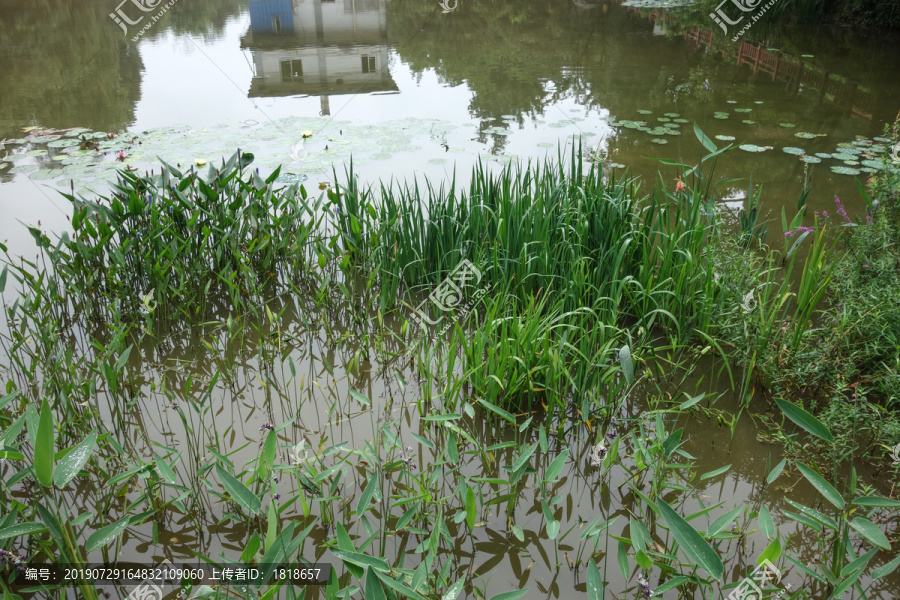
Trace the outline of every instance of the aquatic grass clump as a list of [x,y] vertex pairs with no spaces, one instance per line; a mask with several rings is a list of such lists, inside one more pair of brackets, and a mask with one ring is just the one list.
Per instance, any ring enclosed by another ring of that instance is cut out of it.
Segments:
[[51,265],[77,309],[86,311],[93,319],[103,318],[107,307],[116,301],[133,316],[153,308],[159,316],[180,313],[187,319],[203,318],[221,310],[252,311],[289,282],[297,284],[317,258],[308,252],[307,242],[322,220],[295,184],[286,190],[275,190],[279,169],[264,180],[257,173],[248,170],[254,155],[237,153],[216,169],[211,166],[205,176],[191,169],[187,174],[164,163],[159,172],[143,176],[123,170],[111,194],[93,201],[64,194],[73,203],[72,235],[63,234],[57,246],[46,245]]

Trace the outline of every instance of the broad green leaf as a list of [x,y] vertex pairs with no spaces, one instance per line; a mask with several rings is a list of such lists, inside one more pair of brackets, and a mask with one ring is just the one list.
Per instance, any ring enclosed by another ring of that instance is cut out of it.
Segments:
[[604,597],[605,589],[605,585],[596,563],[590,558],[587,559],[587,570],[586,583],[588,600],[600,600]]
[[54,484],[60,489],[66,486],[81,470],[88,460],[94,448],[97,438],[97,431],[93,430],[84,440],[73,448],[61,459],[57,465],[53,476]]
[[36,479],[45,487],[50,487],[52,483],[53,463],[54,458],[55,430],[52,413],[46,398],[43,398],[35,440],[34,455],[34,469]]
[[765,559],[773,563],[779,558],[782,552],[782,547],[779,539],[777,537],[769,544],[757,558],[756,563],[761,565]]
[[845,503],[843,499],[834,487],[830,484],[820,475],[812,469],[804,464],[798,462],[797,467],[810,483],[830,502],[839,509],[844,509]]
[[454,584],[448,590],[441,598],[441,600],[456,600],[456,599],[463,588],[465,583],[465,579],[460,579]]
[[258,514],[261,510],[261,500],[241,482],[217,464],[216,471],[219,479],[225,489],[236,503],[249,512],[254,515]]
[[891,546],[886,536],[877,525],[866,519],[858,517],[850,521],[850,526],[860,534],[865,539],[874,545],[885,550],[890,550]]
[[646,553],[642,550],[638,550],[635,556],[635,560],[638,566],[645,570],[649,570],[652,566],[652,561]]
[[845,578],[857,570],[865,567],[878,551],[877,547],[872,549],[872,550],[860,556],[849,564],[845,565],[841,571],[840,576]]
[[546,531],[549,539],[554,540],[558,534],[561,524],[559,520],[554,520],[546,522]]
[[374,473],[371,473],[368,478],[368,482],[359,499],[357,506],[357,515],[361,515],[368,509],[371,499],[375,493],[378,483],[378,479]]
[[367,600],[387,600],[387,598],[379,580],[370,565],[366,570],[366,575],[364,597]]
[[90,535],[86,542],[85,547],[88,552],[92,551],[98,548],[103,547],[119,536],[129,523],[130,517],[125,517],[114,523],[108,525],[96,531]]
[[782,459],[772,470],[767,477],[767,484],[771,484],[782,472],[786,464],[786,459]]
[[657,504],[659,511],[679,545],[691,560],[716,580],[720,580],[724,572],[724,566],[720,558],[717,554],[694,528],[671,508],[664,500],[658,499]]
[[835,440],[832,434],[824,424],[808,412],[792,403],[782,399],[776,398],[775,401],[787,418],[808,432],[830,443],[834,444]]

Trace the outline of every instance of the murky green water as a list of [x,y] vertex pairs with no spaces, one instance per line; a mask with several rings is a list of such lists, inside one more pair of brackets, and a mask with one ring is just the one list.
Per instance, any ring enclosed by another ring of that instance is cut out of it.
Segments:
[[[709,33],[714,25],[603,2],[464,2],[446,15],[431,1],[179,0],[135,42],[145,22],[123,30],[109,17],[115,3],[107,0],[0,2],[0,7],[0,138],[7,139],[0,155],[0,236],[14,248],[28,248],[32,240],[18,221],[64,230],[68,209],[56,190],[102,191],[117,168],[150,169],[159,157],[172,164],[213,163],[238,147],[255,154],[262,171],[284,163],[284,172],[315,183],[334,180],[331,171],[351,156],[363,180],[466,174],[479,157],[498,168],[517,159],[544,159],[580,139],[611,172],[627,166],[652,186],[657,174],[674,190],[674,172],[654,158],[694,164],[702,155],[692,127],[695,123],[718,145],[750,145],[721,157],[715,179],[749,178],[764,186],[763,201],[774,217],[794,206],[806,179],[814,189],[808,203],[817,211],[832,210],[835,194],[851,209],[863,210],[854,177],[832,168],[863,169],[886,148],[876,139],[900,107],[900,37],[822,28],[751,31],[739,45]],[[232,377],[218,380],[204,412],[184,423],[170,403],[202,396],[219,367],[203,343],[215,337],[175,333],[134,357],[137,402],[127,443],[150,457],[153,443],[178,451],[219,446],[236,465],[256,458],[264,424],[292,423],[280,432],[279,457],[290,464],[292,448],[305,439],[313,450],[344,441],[359,449],[386,422],[430,440],[443,440],[441,426],[419,419],[415,406],[428,385],[414,368],[369,362],[327,333],[302,326],[307,308],[297,299],[282,316],[282,372],[267,372],[256,357],[257,339],[242,345]],[[584,597],[584,570],[568,566],[578,559],[580,527],[611,506],[629,506],[626,480],[610,485],[621,497],[599,494],[600,474],[588,464],[592,436],[580,429],[541,452],[538,462],[549,463],[564,447],[571,452],[557,491],[566,495],[555,516],[564,522],[558,547],[540,535],[544,517],[535,491],[526,489],[515,519],[525,531],[524,542],[508,535],[505,515],[496,510],[479,514],[477,531],[448,558],[490,596],[506,589],[530,587],[528,598]],[[765,504],[776,514],[785,497],[815,503],[815,493],[797,473],[766,487],[765,475],[781,458],[781,446],[767,443],[764,423],[742,418],[735,434],[704,416],[666,424],[670,431],[681,427],[700,474],[731,463],[728,473],[703,482],[684,507],[685,515],[715,502]],[[153,534],[150,524],[126,532],[121,557],[144,562],[193,559],[192,553],[237,556],[243,549],[245,530],[219,523],[221,508],[208,505],[202,517],[170,513]],[[718,547],[728,567],[725,582],[737,581],[766,544],[753,534]],[[512,462],[512,448],[491,452],[496,462],[487,464],[475,453],[460,456],[464,471],[474,476],[497,477],[497,465]],[[479,412],[471,422],[482,448],[513,439],[514,428],[488,425]],[[334,510],[348,515],[365,479],[348,467]],[[718,194],[723,208],[743,205],[748,181],[723,183]],[[384,556],[411,555],[420,540],[410,533],[390,537]],[[354,310],[349,307],[327,317],[330,332],[353,330]],[[420,466],[433,463],[441,453],[403,435]],[[809,564],[817,560],[815,540],[799,538],[790,547]],[[709,376],[679,389],[693,394],[725,387]],[[900,596],[900,581],[895,576],[869,597],[890,598]],[[310,559],[334,531],[322,526],[305,552]],[[613,589],[625,589],[611,556],[607,576]],[[92,510],[92,490],[80,490],[75,503]],[[353,402],[350,387],[373,400],[370,409]],[[641,396],[627,409],[637,419],[647,405]],[[867,472],[869,482],[887,491],[891,484]],[[281,516],[298,520],[303,511],[292,505]],[[96,146],[80,149],[82,135],[90,135]],[[722,407],[736,408],[737,400],[726,395]],[[447,521],[454,537],[463,526]],[[193,477],[185,460],[182,481]],[[132,4],[119,6],[136,18]],[[877,173],[860,171],[861,181]]]

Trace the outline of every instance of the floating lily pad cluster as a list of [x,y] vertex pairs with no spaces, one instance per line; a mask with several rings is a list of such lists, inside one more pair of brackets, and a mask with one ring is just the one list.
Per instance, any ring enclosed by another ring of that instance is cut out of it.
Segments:
[[[610,121],[609,125],[615,128],[625,128],[643,132],[652,136],[651,142],[659,144],[664,144],[668,142],[660,136],[666,135],[673,136],[681,135],[680,126],[688,121],[679,117],[678,113],[666,113],[667,116],[657,117],[652,126],[648,120],[624,120]],[[636,111],[643,116],[652,115],[652,111],[644,109]]]
[[[12,140],[3,140],[0,146],[0,172],[25,174],[33,180],[52,182],[61,187],[68,187],[70,179],[75,182],[76,190],[83,190],[115,180],[117,171],[123,169],[143,171],[159,167],[159,158],[182,168],[205,163],[214,166],[222,156],[230,156],[237,148],[255,155],[255,164],[272,169],[281,164],[283,174],[331,174],[332,168],[349,161],[351,154],[355,165],[371,160],[390,159],[395,153],[415,151],[421,148],[416,139],[427,136],[438,140],[458,127],[448,121],[410,118],[373,125],[358,126],[346,121],[292,117],[261,124],[255,121],[204,129],[193,129],[189,127],[162,127],[141,132],[115,133],[97,132],[82,128],[60,130],[29,127],[24,129],[25,137]],[[492,132],[498,135],[509,135],[510,129],[495,127]]]

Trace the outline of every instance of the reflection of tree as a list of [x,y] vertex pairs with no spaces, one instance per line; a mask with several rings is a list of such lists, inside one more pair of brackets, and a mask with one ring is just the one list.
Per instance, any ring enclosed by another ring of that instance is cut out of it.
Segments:
[[502,4],[464,3],[451,15],[436,13],[432,6],[411,0],[393,0],[388,8],[388,28],[400,57],[416,73],[432,68],[442,81],[451,85],[467,84],[474,94],[469,107],[474,117],[489,118],[507,114],[542,114],[545,107],[564,98],[573,98],[584,104],[590,103],[592,95],[589,74],[603,69],[622,47],[621,36],[614,35],[614,31],[628,24],[621,21],[624,11],[582,10],[546,0]]
[[[0,0],[0,46],[4,63],[0,73],[0,87],[3,91],[3,110],[0,116],[0,138],[14,136],[21,127],[34,121],[46,127],[82,126],[105,131],[123,129],[133,121],[134,106],[140,94],[141,60],[136,46],[109,17],[116,4],[107,0],[37,0],[23,3]],[[170,26],[178,33],[212,34],[220,30],[228,17],[240,13],[240,0],[191,0],[176,4],[156,27],[152,28],[147,35],[160,35]]]

